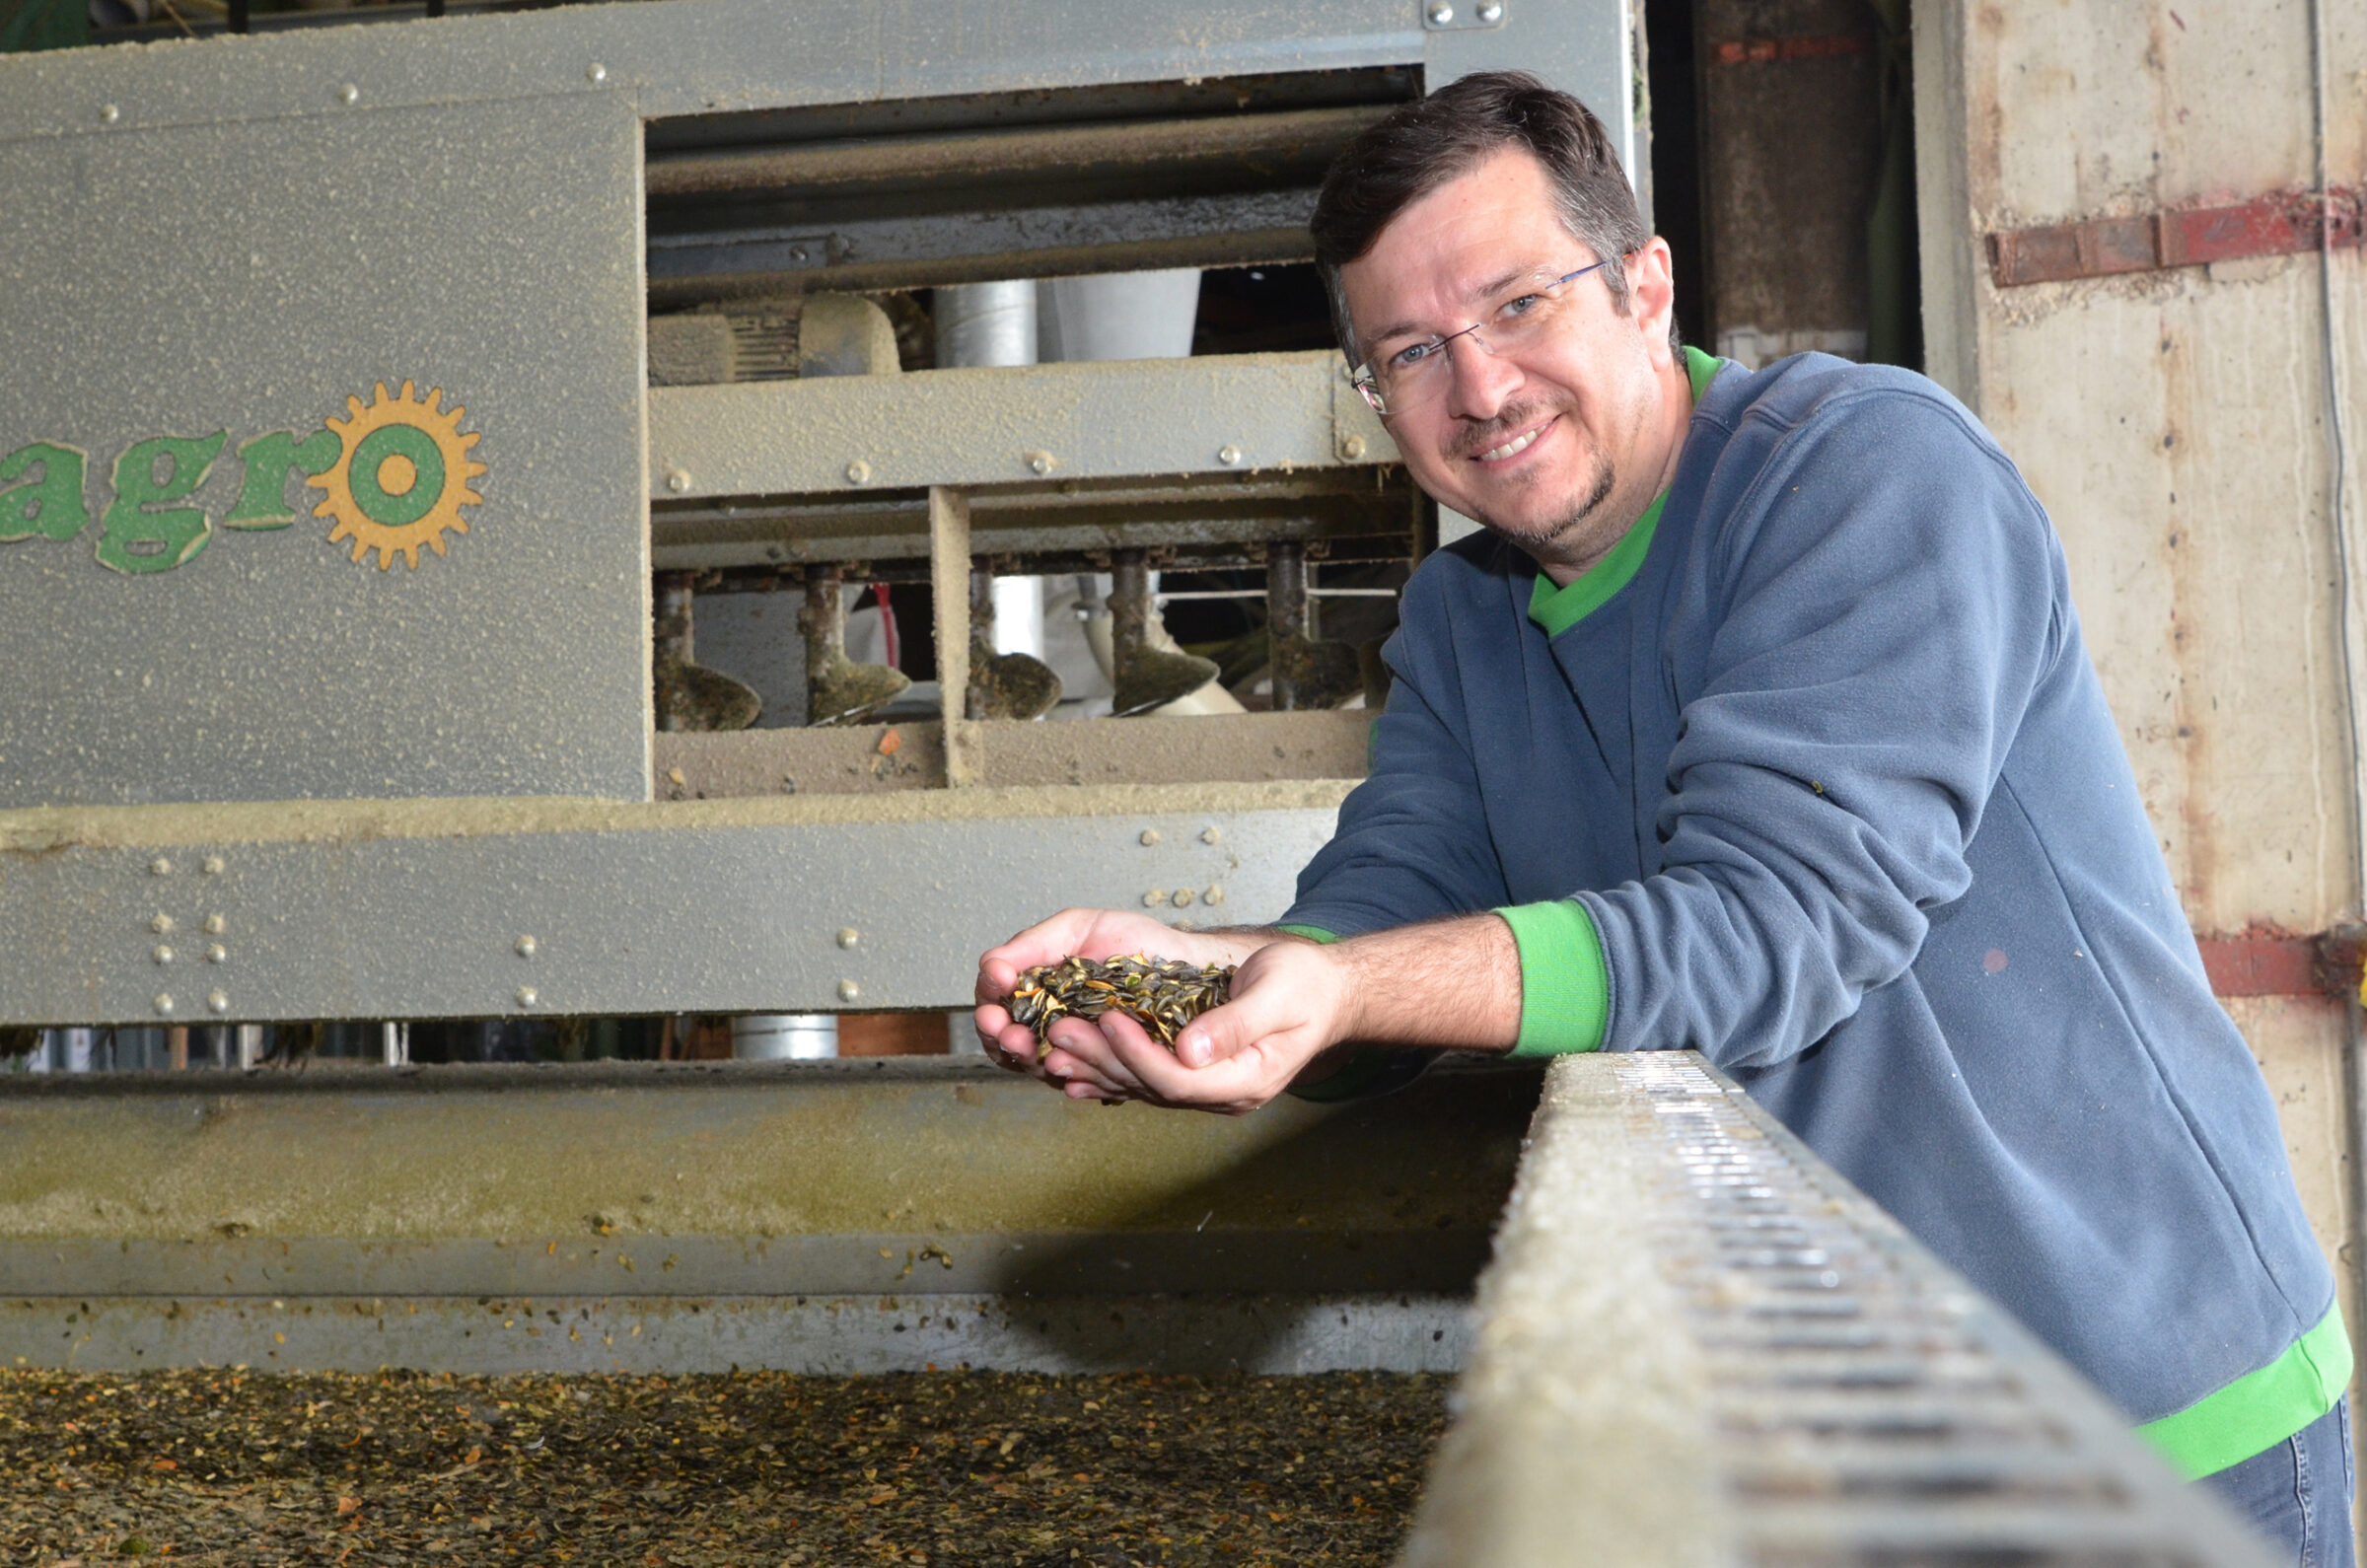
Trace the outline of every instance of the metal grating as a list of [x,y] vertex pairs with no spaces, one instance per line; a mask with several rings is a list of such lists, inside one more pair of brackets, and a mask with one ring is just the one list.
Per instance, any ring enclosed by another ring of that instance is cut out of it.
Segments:
[[2202,1497],[2182,1485],[2061,1363],[1940,1263],[1762,1109],[1691,1055],[1655,1053],[1618,1059],[1616,1077],[1633,1095],[1624,1114],[1634,1143],[1658,1156],[1649,1181],[1661,1276],[1677,1290],[1706,1374],[1708,1413],[1737,1531],[1738,1560],[1777,1568],[2000,1564],[2181,1565],[2252,1560],[2233,1532],[2201,1529]]

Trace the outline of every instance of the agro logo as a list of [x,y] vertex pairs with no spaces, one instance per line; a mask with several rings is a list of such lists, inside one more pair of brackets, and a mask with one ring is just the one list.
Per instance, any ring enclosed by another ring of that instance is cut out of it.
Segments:
[[[442,408],[440,388],[419,398],[407,380],[395,395],[379,382],[374,403],[347,396],[348,415],[300,440],[285,430],[258,436],[237,449],[243,470],[238,501],[220,525],[231,531],[277,531],[296,522],[284,499],[286,477],[293,470],[325,495],[314,516],[335,520],[327,540],[350,541],[355,562],[376,548],[382,572],[399,552],[414,569],[422,546],[447,554],[445,533],[469,531],[460,508],[483,502],[469,484],[488,470],[467,456],[481,436],[458,430],[464,407]],[[158,437],[136,442],[117,457],[94,553],[100,564],[130,575],[170,571],[199,554],[213,535],[214,521],[200,508],[178,506],[205,483],[227,439],[226,430],[204,438]],[[36,537],[70,541],[88,529],[92,513],[85,494],[87,453],[61,444],[37,441],[0,458],[0,543]]]

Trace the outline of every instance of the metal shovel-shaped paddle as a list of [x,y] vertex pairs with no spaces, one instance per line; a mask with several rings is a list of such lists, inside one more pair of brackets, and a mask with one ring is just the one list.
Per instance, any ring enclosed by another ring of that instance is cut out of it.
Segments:
[[806,643],[808,726],[857,724],[910,688],[910,677],[890,667],[854,663],[844,652],[845,621],[842,569],[833,566],[810,568],[806,580],[806,603],[798,621]]

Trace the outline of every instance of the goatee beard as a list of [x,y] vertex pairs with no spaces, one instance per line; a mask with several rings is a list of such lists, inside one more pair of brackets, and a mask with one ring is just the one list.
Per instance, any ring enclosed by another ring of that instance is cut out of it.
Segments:
[[1608,500],[1615,486],[1616,478],[1610,459],[1606,456],[1600,462],[1594,482],[1582,502],[1559,520],[1538,527],[1525,529],[1508,526],[1491,517],[1475,514],[1473,520],[1510,541],[1533,552],[1539,547],[1547,546],[1584,526]]

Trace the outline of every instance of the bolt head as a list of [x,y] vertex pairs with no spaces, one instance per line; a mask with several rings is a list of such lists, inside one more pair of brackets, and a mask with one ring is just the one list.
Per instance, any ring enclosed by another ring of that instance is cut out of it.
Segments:
[[1044,475],[1049,473],[1055,465],[1054,460],[1048,452],[1035,452],[1028,455],[1028,465],[1031,471],[1038,475]]
[[1236,445],[1228,444],[1219,449],[1218,455],[1219,462],[1227,465],[1238,465],[1243,460],[1243,450]]
[[850,1003],[858,999],[860,995],[860,987],[854,979],[842,979],[837,986],[837,994],[841,1000]]
[[859,459],[849,463],[845,469],[845,475],[848,482],[860,485],[868,482],[871,475],[871,468],[867,462]]
[[1203,829],[1199,837],[1202,844],[1213,845],[1220,842],[1222,836],[1218,827],[1213,824]]
[[860,932],[855,927],[841,928],[836,934],[836,943],[842,949],[854,949],[860,941]]
[[171,994],[160,994],[154,999],[153,1008],[159,1016],[170,1016],[174,1013],[176,1004]]
[[1454,7],[1443,0],[1436,0],[1427,7],[1426,18],[1433,27],[1445,27],[1453,22],[1455,14]]
[[103,105],[100,110],[100,117],[104,123],[116,123],[120,117],[120,110],[117,105],[110,104]]
[[150,863],[149,870],[152,875],[159,877],[171,876],[174,869],[172,862],[168,858],[159,857]]
[[589,81],[596,84],[605,82],[609,74],[604,64],[594,63],[588,67],[586,74]]
[[1496,0],[1483,0],[1474,13],[1476,20],[1485,25],[1492,26],[1501,20],[1503,15],[1503,6]]
[[1157,828],[1152,827],[1143,829],[1139,836],[1139,842],[1146,847],[1155,846],[1161,842],[1163,836]]
[[208,962],[218,964],[225,962],[227,959],[227,951],[221,944],[210,944],[205,951],[205,958]]
[[217,912],[206,916],[202,927],[208,935],[222,935],[226,930],[226,918]]
[[153,949],[152,957],[154,962],[161,966],[172,963],[175,960],[176,955],[174,949],[169,946],[161,945]]
[[689,488],[691,480],[686,471],[678,468],[669,471],[666,478],[667,487],[671,493],[683,493]]
[[175,927],[175,922],[169,914],[159,913],[150,921],[150,929],[157,934],[165,934],[171,932]]
[[207,1004],[210,1010],[217,1014],[227,1013],[230,1003],[226,993],[220,990],[214,990],[207,995]]
[[348,83],[340,87],[337,98],[344,104],[350,106],[356,104],[360,96],[357,85]]
[[1361,435],[1349,435],[1341,444],[1340,452],[1343,458],[1350,461],[1362,460],[1368,448],[1365,440]]
[[1203,903],[1210,905],[1218,905],[1224,901],[1224,890],[1218,886],[1210,886],[1201,895]]
[[538,950],[538,944],[537,938],[530,934],[520,936],[515,943],[515,952],[522,958],[533,958]]
[[1142,902],[1145,907],[1158,907],[1167,901],[1168,894],[1165,890],[1155,889],[1147,891],[1142,895]]
[[1186,888],[1177,890],[1172,896],[1172,903],[1178,907],[1184,907],[1191,904],[1195,895],[1192,890]]
[[201,867],[203,874],[210,876],[219,876],[226,870],[226,864],[223,858],[219,856],[207,856],[203,861]]
[[521,986],[516,993],[516,998],[519,1005],[523,1007],[532,1007],[537,1005],[538,1001],[538,994],[536,988],[531,986]]

